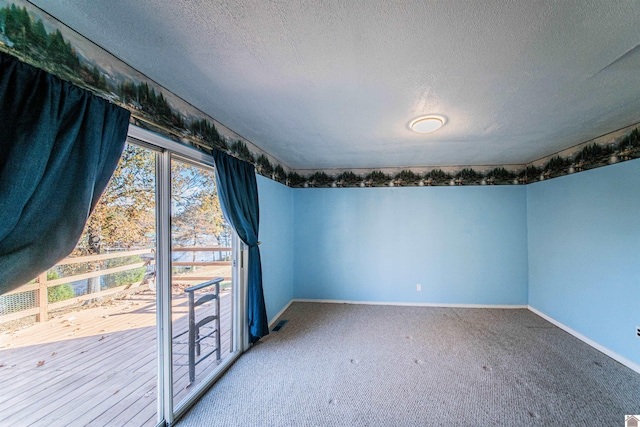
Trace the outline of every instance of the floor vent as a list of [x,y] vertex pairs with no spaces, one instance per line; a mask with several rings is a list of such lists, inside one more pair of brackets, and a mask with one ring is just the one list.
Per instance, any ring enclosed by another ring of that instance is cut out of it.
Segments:
[[282,320],[278,322],[274,328],[273,326],[272,332],[277,332],[281,330],[286,324],[289,321],[287,320]]

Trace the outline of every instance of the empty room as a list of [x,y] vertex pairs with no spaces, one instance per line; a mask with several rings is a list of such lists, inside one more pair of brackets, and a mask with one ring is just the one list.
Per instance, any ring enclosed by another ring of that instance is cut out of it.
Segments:
[[86,2],[75,0],[0,0],[0,389],[0,426],[369,426],[516,425],[638,426],[640,415],[640,10],[637,1],[459,1],[177,0]]

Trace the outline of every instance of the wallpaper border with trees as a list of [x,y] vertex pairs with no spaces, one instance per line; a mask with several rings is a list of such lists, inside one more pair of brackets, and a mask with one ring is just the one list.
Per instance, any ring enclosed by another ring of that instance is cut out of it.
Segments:
[[[287,167],[259,148],[102,49],[41,10],[22,0],[11,2],[0,0],[0,50],[84,88],[131,111],[133,124],[208,153],[215,149],[224,151],[235,157],[254,164],[259,174],[294,188],[340,187],[514,185],[533,183],[640,157],[640,140],[638,124],[610,133],[524,165],[421,167],[398,169],[294,171]],[[108,67],[95,58],[108,58]]]

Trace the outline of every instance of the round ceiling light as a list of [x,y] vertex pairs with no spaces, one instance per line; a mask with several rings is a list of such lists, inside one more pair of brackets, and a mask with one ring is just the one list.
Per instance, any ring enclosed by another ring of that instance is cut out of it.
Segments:
[[420,117],[412,121],[409,126],[414,132],[426,134],[426,133],[430,133],[435,131],[442,127],[446,123],[446,119],[444,117],[435,115],[426,116]]

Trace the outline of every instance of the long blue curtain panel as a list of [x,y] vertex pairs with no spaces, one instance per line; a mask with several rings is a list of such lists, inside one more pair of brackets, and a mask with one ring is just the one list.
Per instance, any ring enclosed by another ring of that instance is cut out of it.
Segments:
[[261,262],[258,238],[259,232],[259,209],[257,185],[254,166],[250,164],[239,160],[217,150],[214,150],[216,177],[221,207],[225,216],[243,242],[249,246],[248,291],[248,318],[250,338],[250,343],[255,343],[269,332],[262,282],[262,275]]

